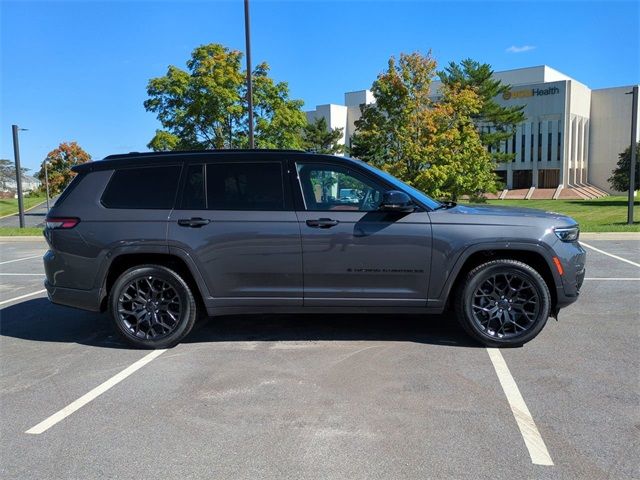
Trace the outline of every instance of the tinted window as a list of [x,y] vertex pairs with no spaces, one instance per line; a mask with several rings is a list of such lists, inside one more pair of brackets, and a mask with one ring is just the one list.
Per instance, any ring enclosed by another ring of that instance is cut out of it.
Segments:
[[182,195],[181,208],[184,209],[206,209],[206,204],[204,184],[204,165],[190,165],[187,170],[186,179]]
[[385,189],[369,179],[346,168],[338,166],[319,164],[298,164],[297,169],[306,209],[322,211],[333,210],[360,211],[374,211],[378,209]]
[[86,173],[82,173],[76,175],[58,198],[56,201],[54,206],[61,206],[64,201],[76,187],[86,175]]
[[102,202],[105,207],[110,208],[151,209],[168,209],[173,208],[181,166],[162,166],[160,167],[148,167],[121,169],[115,171],[102,197]]
[[265,162],[261,163],[211,163],[206,165],[207,197],[208,209],[215,210],[284,210],[284,200],[282,170],[280,162]]

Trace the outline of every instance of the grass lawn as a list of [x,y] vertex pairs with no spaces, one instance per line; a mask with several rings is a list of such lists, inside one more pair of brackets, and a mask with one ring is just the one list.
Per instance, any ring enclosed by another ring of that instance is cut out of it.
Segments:
[[[17,199],[0,199],[0,217],[12,214],[18,214],[18,204]],[[45,196],[39,196],[37,197],[24,197],[24,209],[26,210],[37,205],[46,201]]]
[[565,214],[570,216],[580,223],[582,232],[640,232],[640,201],[634,201],[634,225],[627,225],[627,197],[619,196],[610,196],[598,199],[588,200],[488,200],[487,204],[496,205],[526,207],[533,208]]
[[5,236],[42,236],[43,229],[40,227],[29,227],[25,228],[11,227],[0,227],[0,237]]

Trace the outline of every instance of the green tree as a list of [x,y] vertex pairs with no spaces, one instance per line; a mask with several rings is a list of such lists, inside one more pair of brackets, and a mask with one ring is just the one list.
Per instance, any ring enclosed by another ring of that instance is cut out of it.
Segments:
[[398,62],[392,56],[387,70],[379,75],[371,89],[377,102],[362,107],[362,116],[356,123],[356,131],[352,139],[352,154],[383,169],[400,178],[409,184],[436,197],[455,200],[462,195],[477,195],[482,192],[495,191],[497,178],[493,171],[493,163],[489,154],[482,144],[479,134],[473,122],[473,117],[478,114],[482,104],[480,97],[472,88],[455,85],[443,85],[442,98],[435,101],[431,92],[431,84],[436,74],[436,62],[430,55],[424,56],[418,53],[400,55]]
[[[148,99],[144,103],[145,109],[156,114],[162,126],[147,146],[155,150],[188,150],[201,149],[240,148],[248,146],[248,112],[246,98],[246,73],[241,69],[242,54],[218,44],[207,44],[194,49],[188,62],[186,71],[170,65],[165,76],[150,79],[147,88]],[[303,101],[290,99],[288,85],[284,82],[276,82],[269,77],[269,66],[262,62],[252,71],[255,130],[255,143],[257,148],[302,148],[301,134],[306,121],[302,108]]]
[[442,71],[437,73],[444,86],[462,88],[471,88],[478,94],[480,101],[480,108],[472,117],[476,126],[479,130],[482,143],[490,152],[493,160],[497,162],[506,162],[511,161],[516,157],[514,153],[506,153],[499,151],[504,142],[512,139],[518,125],[526,120],[522,106],[505,107],[496,102],[496,97],[507,94],[511,87],[494,78],[494,73],[490,65],[470,59],[466,59],[457,64],[453,61]]
[[474,90],[468,88],[452,87],[444,87],[442,100],[433,107],[430,125],[433,130],[432,143],[429,149],[430,167],[421,171],[415,182],[420,188],[427,189],[435,197],[457,201],[463,194],[478,199],[483,198],[484,192],[496,192],[499,180],[494,172],[494,164],[477,131],[472,118],[480,108],[482,101]]
[[44,163],[48,162],[47,170],[50,192],[52,196],[61,193],[70,182],[76,174],[70,169],[74,166],[91,161],[91,156],[86,152],[75,142],[63,142],[55,149],[49,152],[42,163],[39,172],[35,175],[40,180],[44,187],[45,179]]
[[[623,152],[619,154],[619,159],[614,170],[612,170],[612,175],[608,180],[613,190],[623,192],[629,190],[629,177],[631,157],[631,148],[629,145]],[[636,190],[640,188],[640,161],[637,160],[640,156],[640,144],[636,144],[636,151],[635,186]]]
[[344,144],[339,143],[343,136],[344,128],[329,129],[325,117],[319,117],[305,126],[303,133],[303,145],[305,150],[325,154],[338,154],[344,152]]

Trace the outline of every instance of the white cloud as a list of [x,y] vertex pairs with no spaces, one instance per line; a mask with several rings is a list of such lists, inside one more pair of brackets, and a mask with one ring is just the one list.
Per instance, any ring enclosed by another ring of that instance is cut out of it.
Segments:
[[521,53],[533,50],[537,47],[529,45],[520,46],[517,46],[513,45],[506,49],[506,52],[511,53]]

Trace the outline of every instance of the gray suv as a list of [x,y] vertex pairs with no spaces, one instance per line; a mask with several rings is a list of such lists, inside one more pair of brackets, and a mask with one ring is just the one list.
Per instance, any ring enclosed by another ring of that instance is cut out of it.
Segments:
[[256,313],[402,313],[435,314],[451,309],[464,329],[484,345],[496,347],[522,345],[539,334],[549,317],[576,300],[585,274],[585,252],[578,243],[579,227],[573,219],[562,215],[529,209],[443,204],[378,169],[354,159],[294,151],[271,150],[138,153],[111,156],[73,168],[77,175],[48,214],[44,233],[50,248],[44,257],[48,295],[52,302],[93,311],[109,310],[116,328],[133,346],[162,349],[176,344],[190,332],[198,314],[217,315]]

